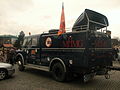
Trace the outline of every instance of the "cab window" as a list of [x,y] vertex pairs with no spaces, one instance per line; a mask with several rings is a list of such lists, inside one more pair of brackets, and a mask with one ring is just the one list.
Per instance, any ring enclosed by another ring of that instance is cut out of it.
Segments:
[[30,46],[37,46],[37,41],[38,41],[37,37],[33,37],[32,40],[32,45]]
[[32,42],[31,38],[28,38],[27,45],[26,46],[30,48],[31,46],[31,42],[32,44],[31,40]]
[[25,38],[22,46],[25,47],[27,43],[27,38]]
[[23,43],[23,47],[31,47],[31,38],[25,38]]

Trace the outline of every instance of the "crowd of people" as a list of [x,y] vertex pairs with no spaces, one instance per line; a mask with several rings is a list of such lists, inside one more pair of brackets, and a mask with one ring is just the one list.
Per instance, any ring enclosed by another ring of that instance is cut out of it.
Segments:
[[4,47],[0,47],[1,48],[0,51],[0,62],[10,63],[10,64],[14,65],[15,55],[15,50],[17,50],[13,47],[6,48]]

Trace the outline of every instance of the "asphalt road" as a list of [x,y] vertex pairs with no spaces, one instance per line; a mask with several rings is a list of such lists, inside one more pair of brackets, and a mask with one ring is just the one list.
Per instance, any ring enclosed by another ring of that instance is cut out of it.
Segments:
[[[120,88],[120,71],[114,71],[110,72],[111,76],[111,78],[106,80],[104,76],[95,76],[95,78],[93,80],[86,83],[82,83],[80,79],[79,78],[75,78],[73,81],[69,82],[62,83],[54,81],[50,74],[47,72],[42,71],[33,69],[28,69],[23,72],[18,71],[17,66],[14,67],[16,67],[16,71],[15,73],[12,77],[5,80],[0,81],[0,90],[87,90],[85,89],[90,90],[94,90],[98,89],[102,90],[106,89],[113,90],[119,90]],[[115,64],[117,63],[113,64],[116,65],[120,66],[120,64]]]

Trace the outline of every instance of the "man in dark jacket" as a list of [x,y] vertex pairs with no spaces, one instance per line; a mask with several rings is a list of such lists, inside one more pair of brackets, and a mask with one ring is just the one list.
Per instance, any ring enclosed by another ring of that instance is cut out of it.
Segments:
[[11,48],[9,52],[9,60],[10,64],[14,65],[15,61],[14,62],[15,58],[15,53],[16,55],[15,50],[14,48]]

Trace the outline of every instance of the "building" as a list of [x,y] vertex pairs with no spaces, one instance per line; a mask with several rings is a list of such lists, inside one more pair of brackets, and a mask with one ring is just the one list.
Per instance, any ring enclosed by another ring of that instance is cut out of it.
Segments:
[[18,38],[17,36],[9,35],[0,35],[0,45],[7,44],[14,44],[15,42]]

